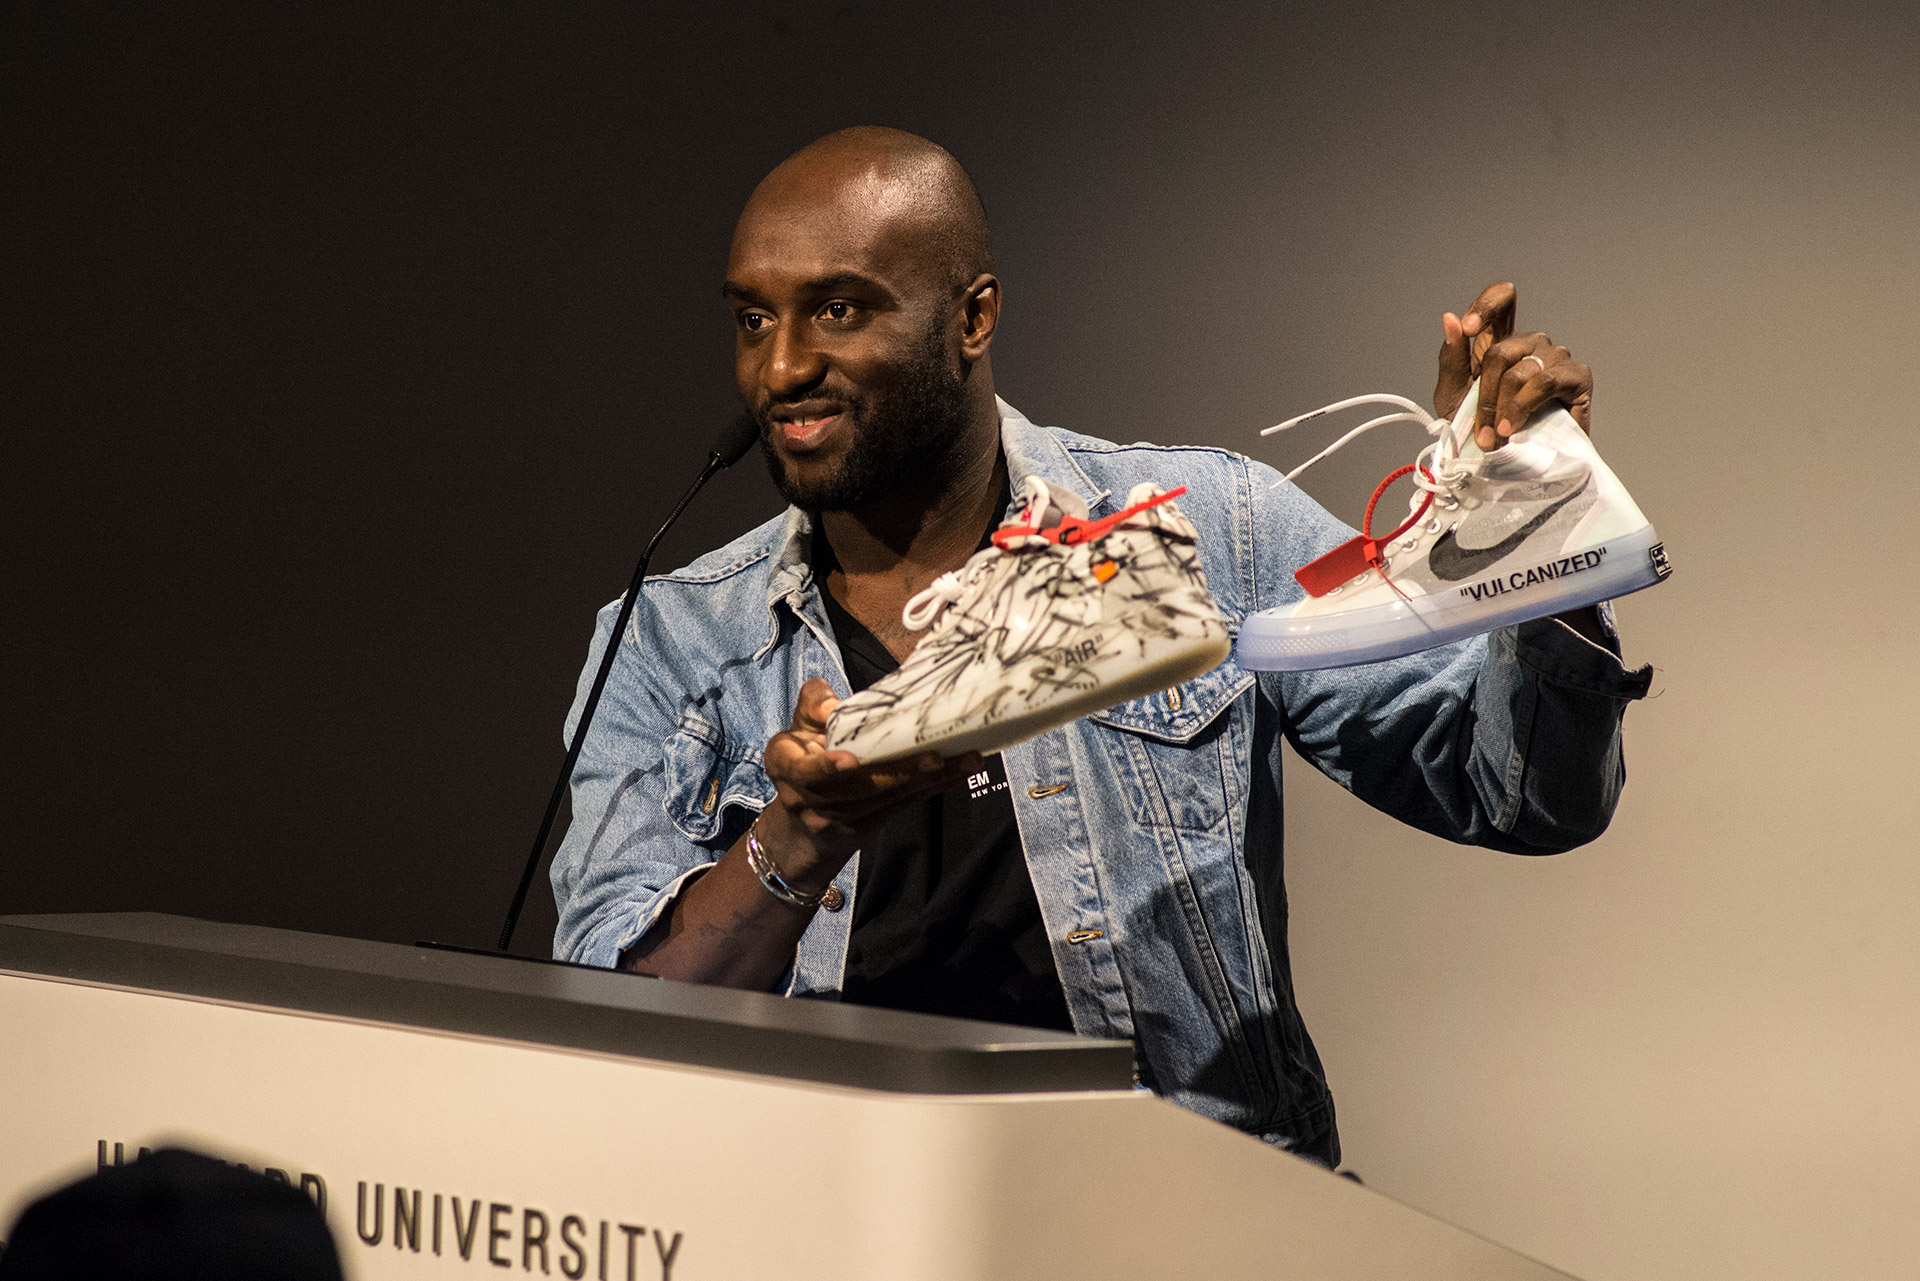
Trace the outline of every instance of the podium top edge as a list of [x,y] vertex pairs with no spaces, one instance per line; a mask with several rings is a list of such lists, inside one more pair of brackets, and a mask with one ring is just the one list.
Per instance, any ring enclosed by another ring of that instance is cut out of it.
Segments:
[[363,940],[153,913],[0,915],[0,971],[505,1039],[524,1043],[881,1091],[926,1094],[1045,1092],[1128,1089],[1133,1085],[1131,1045],[1124,1041],[654,979],[588,967],[542,963],[524,958]]

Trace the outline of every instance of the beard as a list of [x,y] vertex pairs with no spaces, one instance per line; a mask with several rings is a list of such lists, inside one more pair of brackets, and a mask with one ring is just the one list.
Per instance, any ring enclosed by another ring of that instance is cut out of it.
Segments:
[[805,484],[792,475],[771,443],[770,406],[753,412],[760,428],[761,450],[773,482],[786,502],[809,513],[853,510],[884,494],[910,488],[938,487],[950,475],[949,461],[959,445],[966,412],[964,375],[950,361],[946,346],[947,318],[937,313],[914,360],[902,368],[900,381],[886,390],[845,398],[853,440],[838,467],[826,476]]

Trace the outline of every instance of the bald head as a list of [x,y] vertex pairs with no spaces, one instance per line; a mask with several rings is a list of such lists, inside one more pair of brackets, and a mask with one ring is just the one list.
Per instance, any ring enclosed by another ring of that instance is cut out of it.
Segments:
[[832,133],[785,160],[756,187],[735,229],[724,290],[736,318],[735,374],[743,401],[759,420],[772,474],[791,503],[815,511],[872,510],[875,503],[908,501],[911,526],[958,478],[990,476],[999,456],[999,417],[988,353],[1000,310],[1000,284],[992,274],[985,218],[971,181],[950,154],[928,141],[896,130],[866,127]]
[[861,125],[824,136],[783,161],[757,186],[742,214],[735,240],[749,230],[827,213],[852,232],[895,241],[924,271],[934,274],[942,286],[955,295],[982,274],[992,272],[991,246],[984,209],[968,173],[948,151],[927,139],[900,130]]

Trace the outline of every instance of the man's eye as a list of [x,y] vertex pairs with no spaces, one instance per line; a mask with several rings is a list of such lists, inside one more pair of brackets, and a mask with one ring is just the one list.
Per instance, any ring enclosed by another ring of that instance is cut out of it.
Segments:
[[852,305],[844,301],[837,300],[828,303],[822,309],[820,314],[825,318],[836,321],[845,320],[851,317],[853,310]]
[[763,313],[757,312],[743,312],[739,319],[740,326],[750,332],[757,332],[766,327],[770,322],[770,318]]

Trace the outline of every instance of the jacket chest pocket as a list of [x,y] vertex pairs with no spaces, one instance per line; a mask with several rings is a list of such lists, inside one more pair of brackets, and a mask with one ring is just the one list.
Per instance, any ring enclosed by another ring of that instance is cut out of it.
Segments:
[[1231,809],[1240,803],[1244,774],[1245,733],[1238,726],[1245,713],[1236,709],[1244,693],[1253,687],[1254,677],[1229,660],[1212,671],[1170,689],[1124,703],[1090,718],[1096,723],[1122,733],[1108,738],[1108,750],[1115,753],[1120,784],[1137,820],[1145,825],[1208,833],[1224,827]]
[[662,805],[669,820],[685,835],[698,842],[711,843],[720,837],[730,806],[756,813],[773,799],[774,789],[763,769],[759,749],[747,749],[728,743],[720,729],[693,711],[683,713],[673,734],[662,744],[665,791]]

